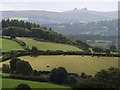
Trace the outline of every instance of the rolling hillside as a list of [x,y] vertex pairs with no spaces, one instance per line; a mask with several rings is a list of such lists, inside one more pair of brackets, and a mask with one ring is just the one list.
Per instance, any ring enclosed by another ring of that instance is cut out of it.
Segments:
[[39,50],[57,50],[70,51],[82,51],[82,50],[76,47],[70,45],[62,44],[55,43],[47,42],[37,41],[31,38],[17,38],[17,39],[22,41],[26,43],[31,49],[32,46],[36,46]]
[[40,25],[33,23],[21,21],[15,20],[6,19],[8,20],[2,20],[2,27],[3,27],[2,31],[2,35],[5,36],[9,36],[13,35],[17,37],[30,37],[38,40],[49,41],[55,43],[67,44],[75,46],[81,49],[88,49],[90,46],[87,44],[79,40],[73,39],[63,35],[59,33],[54,31],[50,28],[45,27],[41,27]]

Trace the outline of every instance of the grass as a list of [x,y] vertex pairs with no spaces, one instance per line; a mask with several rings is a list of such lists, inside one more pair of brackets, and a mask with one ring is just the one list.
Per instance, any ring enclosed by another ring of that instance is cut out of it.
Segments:
[[6,76],[10,76],[10,73],[1,73],[1,76],[6,77]]
[[16,42],[11,40],[5,39],[0,38],[0,46],[2,49],[2,51],[7,52],[7,51],[16,50],[22,50],[23,48]]
[[[85,72],[86,74],[95,75],[96,73],[97,72],[101,70],[102,69],[107,69],[111,67],[115,67],[118,68],[118,58],[116,57],[101,57],[99,58],[95,56],[96,57],[87,56],[81,57],[83,56],[68,56],[70,55],[64,56],[61,55],[57,56],[42,56],[34,57],[26,56],[20,57],[21,59],[29,62],[34,70],[46,71],[50,71],[54,68],[61,67],[65,67],[68,71],[68,72],[72,73],[76,73],[81,74],[79,73]],[[0,69],[2,66],[2,64],[9,64],[9,60],[7,61],[1,62],[0,65]],[[46,66],[50,65],[49,66],[49,67]]]
[[[31,81],[22,80],[12,79],[7,79],[3,78],[2,81],[2,88],[14,88],[18,85],[20,84],[24,84],[22,83],[29,85],[30,87],[35,89],[36,88],[43,88],[38,90],[48,90],[48,89],[52,90],[54,88],[58,88],[56,89],[60,88],[59,89],[61,88],[63,90],[70,90],[70,88],[69,87],[57,85],[48,83],[37,82]],[[16,90],[14,89],[13,89],[11,90]],[[50,88],[51,88],[52,89],[50,89]],[[3,89],[3,90],[4,90],[5,89]]]
[[64,44],[53,43],[49,42],[43,42],[34,40],[30,38],[17,38],[23,41],[29,46],[30,46],[31,49],[32,46],[36,46],[38,49],[43,50],[57,50],[70,51],[80,51],[82,50],[76,47]]
[[[77,73],[79,74],[83,72],[87,73],[85,74],[95,75],[96,73],[97,72],[101,70],[102,69],[107,69],[111,67],[118,67],[118,58],[116,57],[111,58],[109,57],[103,57],[97,58],[99,57],[84,56],[85,57],[79,56],[41,56],[35,57],[26,56],[22,57],[19,57],[22,59],[29,62],[32,65],[33,69],[38,70],[44,71],[42,70],[49,71],[53,69],[53,68],[60,67],[65,67],[68,71],[69,72],[73,73]],[[46,66],[50,65],[49,66],[49,67]]]

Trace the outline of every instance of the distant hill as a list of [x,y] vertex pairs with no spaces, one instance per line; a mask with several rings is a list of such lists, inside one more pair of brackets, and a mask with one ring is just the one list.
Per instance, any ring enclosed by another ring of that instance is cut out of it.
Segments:
[[112,20],[110,21],[104,21],[92,22],[86,23],[82,22],[76,23],[70,23],[56,24],[50,24],[44,25],[52,28],[54,29],[54,30],[61,33],[65,35],[75,35],[73,36],[78,35],[95,35],[110,36],[117,36],[118,34],[118,20]]
[[117,15],[118,13],[117,11],[109,12],[104,12],[92,11],[85,9],[73,9],[75,10],[71,10],[62,12],[53,12],[47,11],[35,10],[31,10],[15,11],[2,11],[2,17],[3,19],[10,18],[14,18],[23,19],[31,22],[35,22],[39,24],[54,24],[69,23],[87,22],[92,22],[96,21],[109,20],[117,19]]
[[52,12],[48,11],[34,10],[30,10],[12,11],[2,11],[2,18],[5,19],[9,18],[11,19],[15,19],[22,20],[30,22],[34,22],[43,26],[52,27],[53,29],[53,30],[65,35],[78,35],[83,34],[98,35],[111,36],[116,36],[118,32],[117,27],[118,27],[117,20],[118,12],[116,11],[109,12],[105,12],[91,11],[86,8],[82,8],[84,9],[75,9],[67,11],[61,12]]

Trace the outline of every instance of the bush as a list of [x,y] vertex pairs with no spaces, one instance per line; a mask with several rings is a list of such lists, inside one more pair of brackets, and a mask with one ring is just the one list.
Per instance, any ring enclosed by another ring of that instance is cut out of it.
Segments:
[[22,84],[18,85],[15,89],[16,90],[31,90],[30,86],[26,84]]
[[22,60],[18,60],[20,61],[17,61],[16,66],[16,73],[18,73],[19,75],[19,73],[24,75],[28,75],[32,74],[33,70],[31,66],[28,62]]
[[69,75],[67,80],[68,82],[68,84],[76,84],[77,82],[77,77],[73,75]]
[[80,77],[84,79],[88,77],[89,76],[84,73],[81,73]]
[[2,67],[2,72],[9,73],[11,70],[8,64],[3,64]]
[[74,90],[78,90],[76,89],[80,90],[80,88],[96,88],[94,89],[102,88],[106,88],[111,89],[109,88],[113,88],[115,87],[108,83],[99,82],[92,80],[87,80],[82,82],[81,82],[74,86],[73,89]]
[[16,37],[13,33],[10,37],[11,39],[16,38]]
[[10,67],[12,71],[13,74],[16,70],[16,62],[20,60],[19,58],[15,57],[14,57],[10,60],[9,64],[10,62]]

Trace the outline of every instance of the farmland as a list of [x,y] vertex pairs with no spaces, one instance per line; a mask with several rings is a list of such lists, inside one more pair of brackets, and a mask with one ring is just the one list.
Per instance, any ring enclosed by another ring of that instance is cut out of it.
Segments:
[[2,47],[2,50],[6,52],[8,51],[15,50],[22,50],[23,48],[16,42],[11,40],[5,39],[1,39],[0,37],[0,44],[1,46],[0,47]]
[[[58,85],[47,83],[36,82],[23,80],[11,79],[7,79],[3,78],[2,81],[2,88],[15,88],[16,86],[22,83],[28,84],[31,88],[46,88],[45,90],[48,88],[48,89],[51,88],[63,88],[61,89],[66,88],[68,89],[68,87]],[[11,85],[11,83],[12,83],[12,84]],[[14,90],[15,89],[13,89],[13,90]],[[42,89],[42,90],[43,90],[44,89]]]
[[[53,69],[53,68],[60,67],[65,67],[68,71],[69,72],[76,73],[80,74],[79,73],[85,72],[85,73],[94,75],[96,72],[102,69],[107,69],[111,67],[118,67],[118,58],[103,57],[97,58],[99,57],[84,56],[85,57],[79,56],[41,56],[35,57],[26,56],[22,57],[19,57],[22,59],[27,61],[32,65],[33,69],[44,71],[45,69],[45,71],[49,71]],[[49,65],[49,67],[46,66]]]
[[76,47],[64,44],[53,43],[49,42],[43,42],[34,40],[30,38],[16,38],[24,42],[31,48],[32,46],[36,46],[38,49],[43,50],[57,50],[70,51],[81,51],[81,49],[79,49]]

